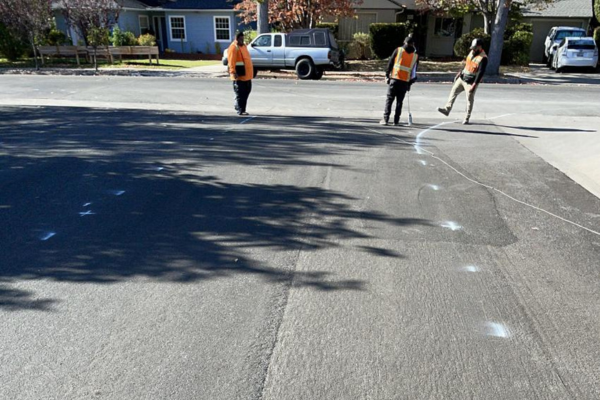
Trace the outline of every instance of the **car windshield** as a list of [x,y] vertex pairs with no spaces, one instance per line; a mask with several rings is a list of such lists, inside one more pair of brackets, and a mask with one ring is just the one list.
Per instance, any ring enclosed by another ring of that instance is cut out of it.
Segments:
[[583,31],[577,31],[568,30],[564,31],[559,31],[555,37],[555,41],[565,39],[563,38],[570,37],[581,37],[585,36],[585,32]]
[[590,40],[572,40],[574,41],[569,41],[568,45],[568,49],[583,50],[593,50],[595,49],[595,45],[594,41]]

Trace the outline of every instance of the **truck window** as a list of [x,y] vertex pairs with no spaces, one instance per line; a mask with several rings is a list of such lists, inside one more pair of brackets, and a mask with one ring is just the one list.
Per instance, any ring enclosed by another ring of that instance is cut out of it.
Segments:
[[318,46],[326,46],[327,43],[326,40],[325,32],[316,32],[314,33],[315,45]]
[[309,46],[310,44],[310,36],[306,35],[292,35],[288,38],[290,39],[290,46]]
[[274,41],[274,46],[277,47],[281,47],[282,45],[282,36],[280,35],[276,35]]
[[272,39],[271,40],[271,35],[263,35],[261,36],[260,36],[255,40],[254,45],[257,47],[271,47]]

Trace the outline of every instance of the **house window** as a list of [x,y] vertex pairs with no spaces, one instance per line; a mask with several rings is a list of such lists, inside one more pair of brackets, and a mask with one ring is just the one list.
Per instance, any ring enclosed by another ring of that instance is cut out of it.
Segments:
[[459,32],[459,24],[462,29],[462,19],[446,18],[436,18],[435,23],[435,28],[434,32],[435,36],[444,37],[456,37]]
[[231,41],[230,30],[230,17],[214,17],[215,35],[215,41]]
[[149,20],[148,16],[143,15],[139,15],[139,20],[140,34],[145,34],[149,33]]
[[171,40],[174,41],[178,40],[181,41],[186,41],[185,17],[181,16],[169,16],[169,22],[171,33]]

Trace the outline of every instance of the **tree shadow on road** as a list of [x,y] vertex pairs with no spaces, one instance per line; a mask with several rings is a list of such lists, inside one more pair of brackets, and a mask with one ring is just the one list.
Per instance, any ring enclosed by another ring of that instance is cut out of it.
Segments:
[[[24,280],[45,280],[107,284],[135,278],[187,283],[249,275],[274,283],[285,282],[322,291],[365,289],[366,282],[332,276],[328,271],[296,272],[294,264],[300,251],[318,251],[342,246],[352,239],[367,240],[373,237],[360,228],[358,221],[375,221],[392,226],[431,225],[427,220],[396,217],[355,207],[356,198],[329,189],[279,184],[231,183],[202,171],[204,165],[214,163],[242,166],[266,163],[272,165],[319,165],[323,162],[314,154],[358,152],[361,147],[386,145],[388,138],[368,134],[362,139],[357,131],[341,137],[348,127],[312,124],[303,135],[316,135],[317,140],[328,145],[313,146],[312,139],[287,135],[278,140],[273,134],[252,131],[239,132],[247,141],[235,140],[201,146],[191,153],[186,148],[201,139],[206,131],[181,125],[169,130],[144,129],[143,124],[159,117],[131,114],[115,116],[112,124],[105,113],[91,110],[93,122],[83,109],[74,115],[53,115],[48,109],[26,111],[30,119],[12,118],[14,124],[0,124],[1,150],[6,155],[0,159],[0,211],[3,223],[0,229],[0,285],[0,308],[50,310],[54,299],[35,300],[35,294],[6,286]],[[354,250],[382,257],[401,257],[391,250],[357,245]],[[183,169],[165,161],[176,158],[192,164]]]

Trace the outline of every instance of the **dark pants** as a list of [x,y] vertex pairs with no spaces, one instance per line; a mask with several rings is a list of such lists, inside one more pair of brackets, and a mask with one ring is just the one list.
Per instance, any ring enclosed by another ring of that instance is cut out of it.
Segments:
[[251,80],[245,81],[241,81],[237,80],[233,82],[233,86],[235,94],[235,108],[238,113],[246,112],[247,101],[250,94],[252,88],[252,84]]
[[395,124],[399,123],[403,102],[405,96],[409,86],[408,82],[401,81],[399,80],[391,79],[388,89],[387,96],[384,113],[384,120],[389,123],[389,119],[393,102],[396,101],[396,105],[394,117],[394,122]]

